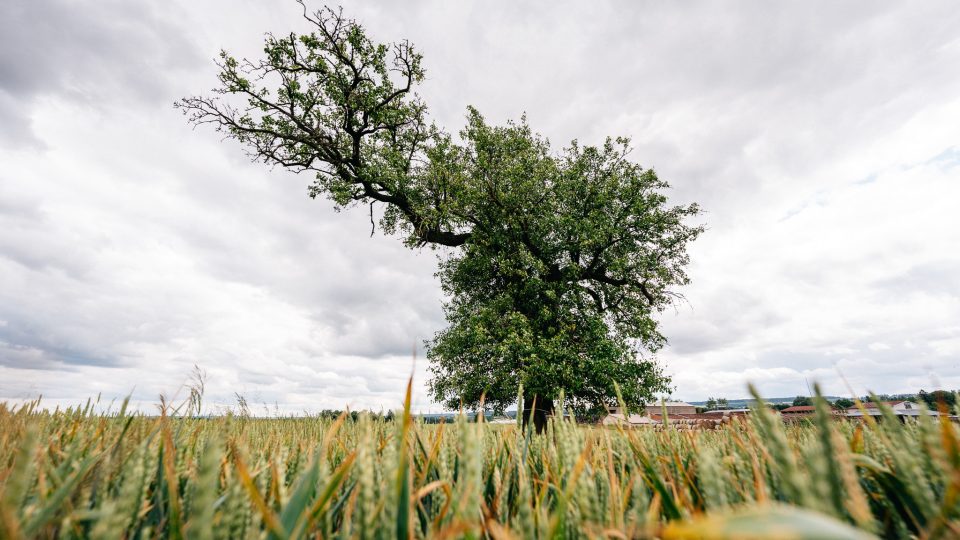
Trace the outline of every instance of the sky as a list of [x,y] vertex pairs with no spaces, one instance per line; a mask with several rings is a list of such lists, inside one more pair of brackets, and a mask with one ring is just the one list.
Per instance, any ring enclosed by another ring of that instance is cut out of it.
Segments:
[[[834,395],[960,388],[960,11],[953,2],[684,2],[350,2],[344,10],[380,42],[411,40],[423,54],[428,77],[419,90],[436,122],[455,134],[472,104],[495,124],[522,116],[559,149],[572,141],[598,145],[608,136],[630,136],[635,160],[672,184],[668,195],[675,203],[699,202],[708,231],[691,246],[690,285],[680,290],[686,299],[658,316],[670,344],[656,356],[673,379],[675,399],[745,396],[748,381],[769,397],[806,395],[814,381]],[[195,364],[207,373],[207,410],[226,411],[242,394],[256,412],[300,413],[329,408],[398,408],[408,376],[414,375],[414,409],[439,412],[426,391],[427,367],[421,343],[445,326],[434,252],[405,249],[397,238],[371,233],[365,209],[334,212],[331,203],[306,196],[310,177],[251,163],[237,143],[188,124],[172,103],[181,97],[205,93],[216,85],[214,59],[221,48],[247,58],[260,55],[264,32],[308,31],[293,1],[122,1],[14,0],[0,3],[0,401],[43,397],[44,404],[69,405],[100,395],[104,402],[130,395],[134,406],[150,409],[161,394],[178,400]]]

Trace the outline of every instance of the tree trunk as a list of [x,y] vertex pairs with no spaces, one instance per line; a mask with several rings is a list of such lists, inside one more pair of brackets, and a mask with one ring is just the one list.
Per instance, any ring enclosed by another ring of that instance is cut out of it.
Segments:
[[[552,415],[554,411],[554,404],[552,399],[543,398],[533,395],[524,395],[524,406],[522,423],[525,430],[531,419],[532,412],[532,419],[536,433],[540,434],[545,430],[548,416]],[[537,409],[533,410],[534,406]]]

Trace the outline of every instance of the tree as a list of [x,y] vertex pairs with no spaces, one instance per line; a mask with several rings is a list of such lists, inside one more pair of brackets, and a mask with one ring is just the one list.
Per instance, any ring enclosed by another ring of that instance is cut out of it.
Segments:
[[923,402],[931,409],[935,410],[942,404],[951,409],[956,403],[956,393],[942,390],[936,390],[929,393],[921,389],[917,395],[918,400]]
[[854,406],[855,402],[849,399],[845,398],[840,398],[832,403],[833,408],[846,410]]
[[420,54],[407,41],[388,45],[373,43],[357,23],[328,8],[311,14],[304,7],[304,16],[316,29],[306,35],[266,36],[264,59],[240,61],[223,51],[218,62],[220,84],[212,96],[187,97],[176,103],[194,124],[208,124],[245,145],[253,159],[315,176],[309,195],[329,197],[339,209],[362,204],[382,207],[381,230],[401,235],[408,246],[438,248],[440,281],[449,298],[444,308],[449,326],[427,343],[432,373],[431,388],[434,398],[452,407],[476,407],[482,400],[498,413],[516,400],[516,388],[524,385],[524,419],[533,414],[539,430],[562,390],[575,411],[616,403],[615,383],[628,405],[637,406],[670,384],[652,355],[665,343],[654,316],[680,297],[675,288],[686,284],[687,245],[704,230],[685,222],[699,212],[697,205],[669,206],[663,192],[669,185],[628,158],[630,147],[626,139],[609,139],[600,147],[572,144],[556,153],[524,120],[493,127],[472,107],[458,140],[427,121],[427,108],[413,90],[424,77]]
[[705,408],[708,410],[713,410],[717,409],[718,404],[716,399],[712,397],[708,397],[708,398],[705,404]]
[[716,408],[719,409],[728,409],[729,407],[728,400],[725,398],[718,398],[717,401]]
[[797,396],[793,401],[792,406],[812,406],[812,401],[810,397],[804,396]]

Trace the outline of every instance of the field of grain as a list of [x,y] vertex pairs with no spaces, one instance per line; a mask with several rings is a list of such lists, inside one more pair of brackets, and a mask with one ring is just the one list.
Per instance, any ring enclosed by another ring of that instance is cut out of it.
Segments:
[[0,405],[0,538],[480,538],[777,538],[960,538],[960,441],[956,425],[929,416],[903,424],[892,418],[863,424],[831,420],[822,399],[815,422],[786,425],[764,408],[747,420],[713,431],[638,430],[581,426],[568,421],[552,421],[543,436],[517,427],[458,421],[443,425],[423,425],[404,413],[391,422],[360,415],[359,419],[218,417],[149,416],[122,411],[94,414],[91,407],[49,413],[34,406]]

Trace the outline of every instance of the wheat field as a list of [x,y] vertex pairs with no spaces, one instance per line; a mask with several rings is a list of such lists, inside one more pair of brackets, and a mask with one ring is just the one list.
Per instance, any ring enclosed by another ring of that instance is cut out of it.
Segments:
[[194,418],[170,411],[154,416],[127,413],[125,405],[107,413],[94,413],[92,406],[49,412],[32,403],[16,407],[0,403],[0,538],[188,538],[192,539],[329,538],[956,538],[960,537],[960,438],[955,424],[928,415],[902,424],[890,415],[881,422],[851,423],[833,420],[822,398],[814,421],[786,425],[766,408],[758,408],[750,418],[712,431],[649,430],[581,425],[553,419],[542,436],[515,426],[468,422],[464,416],[449,424],[425,425],[409,416],[409,390],[405,409],[394,422],[368,416],[260,418],[241,416]]

